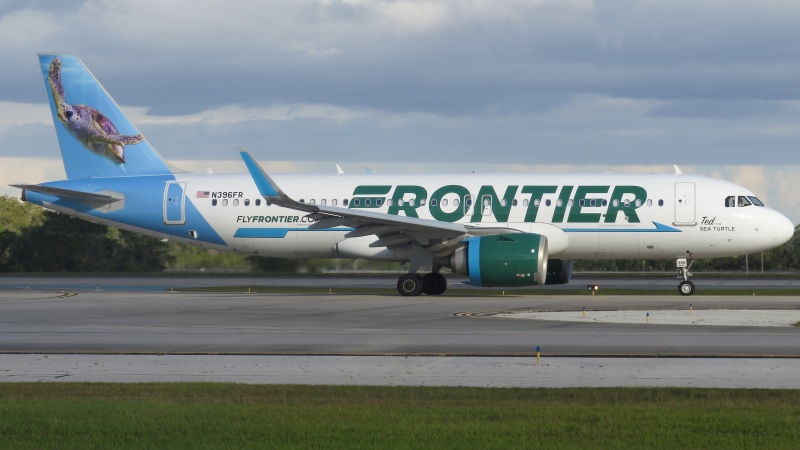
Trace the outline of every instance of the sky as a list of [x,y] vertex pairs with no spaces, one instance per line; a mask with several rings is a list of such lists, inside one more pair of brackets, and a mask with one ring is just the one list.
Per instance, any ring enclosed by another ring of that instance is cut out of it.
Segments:
[[671,172],[675,163],[685,172],[727,179],[745,186],[797,224],[800,220],[800,155],[800,2],[789,0],[653,0],[633,1],[537,0],[366,1],[358,0],[195,1],[161,0],[0,0],[0,169],[0,194],[19,195],[8,183],[32,183],[65,178],[36,53],[45,51],[78,55],[166,159],[190,171],[245,172],[236,149],[245,147],[271,172],[335,173],[337,162],[349,173],[362,173],[365,166],[380,172]]

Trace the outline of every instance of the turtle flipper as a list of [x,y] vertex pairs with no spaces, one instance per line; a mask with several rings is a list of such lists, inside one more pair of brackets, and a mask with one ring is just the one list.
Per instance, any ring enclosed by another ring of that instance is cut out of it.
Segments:
[[66,105],[65,93],[62,82],[61,73],[61,59],[57,57],[51,61],[49,68],[48,82],[50,87],[58,117],[63,123],[67,123],[67,118],[65,114],[65,103]]

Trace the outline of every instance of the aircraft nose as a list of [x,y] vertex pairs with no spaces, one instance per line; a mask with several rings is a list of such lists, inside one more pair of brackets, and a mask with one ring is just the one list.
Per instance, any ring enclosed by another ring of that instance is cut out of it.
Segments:
[[789,241],[794,235],[795,227],[789,219],[781,214],[776,213],[777,217],[772,221],[773,234],[777,245],[781,245]]

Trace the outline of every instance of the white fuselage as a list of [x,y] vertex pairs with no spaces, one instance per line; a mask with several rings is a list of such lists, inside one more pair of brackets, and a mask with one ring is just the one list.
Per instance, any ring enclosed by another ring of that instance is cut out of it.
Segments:
[[[507,174],[499,175],[469,174],[465,175],[343,175],[339,176],[291,175],[274,177],[288,195],[302,202],[363,209],[377,212],[462,223],[481,227],[504,228],[547,235],[550,242],[550,257],[566,259],[625,258],[660,259],[731,256],[765,250],[784,243],[793,234],[793,226],[782,214],[764,206],[726,206],[726,198],[755,197],[750,191],[729,182],[697,176],[681,175],[627,175],[613,174],[591,175],[576,174],[538,175]],[[176,175],[177,182],[182,183],[187,201],[193,204],[230,249],[268,256],[291,257],[333,257],[337,256],[392,259],[387,253],[369,247],[375,236],[362,237],[364,246],[351,242],[344,253],[336,249],[348,229],[307,230],[310,223],[304,213],[267,204],[248,175],[191,175]],[[203,242],[203,235],[188,240]]]

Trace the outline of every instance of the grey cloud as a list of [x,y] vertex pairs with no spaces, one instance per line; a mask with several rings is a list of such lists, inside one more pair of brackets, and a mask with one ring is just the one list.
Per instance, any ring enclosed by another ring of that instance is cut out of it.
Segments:
[[782,113],[788,112],[788,108],[784,105],[777,103],[757,100],[753,101],[732,99],[733,100],[680,100],[657,106],[648,112],[649,116],[660,117],[703,118],[739,119],[749,117],[770,116]]
[[[159,113],[184,114],[230,103],[255,104],[313,102],[400,112],[419,111],[445,115],[523,114],[543,110],[540,99],[588,93],[637,98],[676,99],[699,98],[785,99],[798,97],[800,29],[790,19],[800,12],[794,2],[742,2],[735,8],[714,2],[667,1],[639,3],[597,2],[586,8],[579,3],[554,1],[541,4],[510,3],[508,14],[480,15],[461,2],[441,3],[449,9],[439,25],[420,31],[399,30],[376,12],[375,3],[272,2],[246,8],[211,6],[201,11],[160,10],[165,17],[134,14],[130,22],[120,21],[118,9],[89,4],[93,13],[108,15],[87,21],[69,13],[79,8],[59,7],[63,22],[80,21],[51,37],[51,43],[77,52],[123,104],[152,107]],[[0,81],[15,87],[0,94],[8,100],[41,101],[41,89],[34,89],[15,67],[33,67],[26,61],[14,61],[8,75],[0,74]],[[31,7],[54,12],[44,2]],[[36,72],[25,69],[27,79]]]

